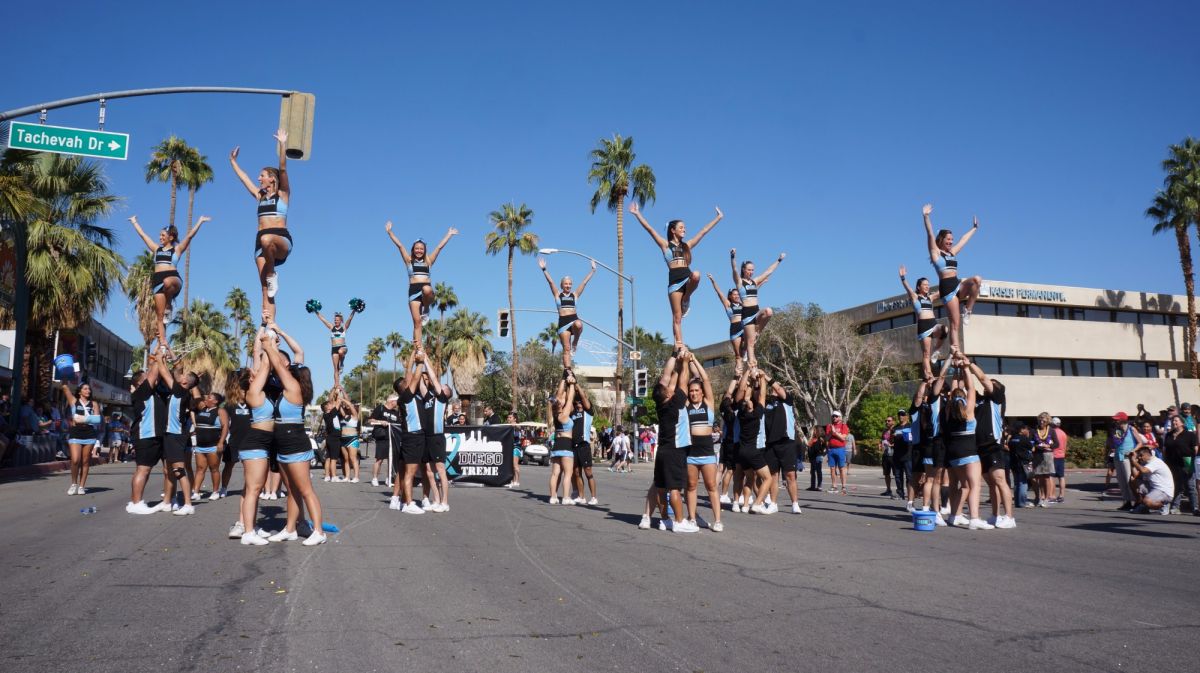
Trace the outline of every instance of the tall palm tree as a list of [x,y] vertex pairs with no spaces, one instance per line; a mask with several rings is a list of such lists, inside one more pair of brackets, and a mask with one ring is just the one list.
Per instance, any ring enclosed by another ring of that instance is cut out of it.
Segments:
[[551,354],[554,353],[559,342],[557,327],[556,323],[550,323],[547,327],[538,334],[536,338],[538,342],[543,342],[550,347]]
[[486,253],[493,256],[507,250],[507,278],[510,331],[512,342],[512,383],[514,394],[516,390],[519,355],[517,347],[516,319],[513,298],[513,260],[515,251],[528,255],[536,253],[538,246],[538,235],[525,230],[532,225],[533,211],[523,203],[518,208],[513,202],[502,205],[500,209],[489,214],[489,218],[496,230],[485,234]]
[[121,282],[124,291],[137,317],[138,326],[146,348],[157,338],[157,315],[154,306],[152,279],[154,270],[153,255],[148,250],[141,253],[128,268],[128,272]]
[[168,226],[174,225],[177,197],[177,192],[182,176],[183,167],[193,149],[181,138],[171,135],[153,148],[149,162],[144,167],[146,183],[163,182],[170,184],[170,204]]
[[[240,352],[240,343],[246,336],[245,332],[251,331],[252,319],[250,313],[250,302],[246,293],[240,287],[235,287],[230,290],[225,299],[224,308],[229,311],[234,324],[232,344],[234,351],[237,355],[236,360],[241,362],[242,358]],[[250,357],[247,351],[246,358]]]
[[460,310],[453,315],[447,324],[446,350],[450,363],[453,367],[455,388],[461,397],[469,401],[478,392],[478,381],[482,374],[492,351],[490,340],[493,333],[485,316],[468,310]]
[[1185,352],[1194,378],[1198,378],[1197,373],[1197,362],[1194,354],[1197,331],[1197,317],[1195,299],[1194,275],[1189,232],[1191,224],[1187,207],[1182,199],[1177,198],[1179,189],[1158,190],[1151,207],[1146,210],[1146,216],[1154,220],[1153,234],[1172,232],[1176,237],[1187,300],[1188,324],[1184,337]]
[[[29,389],[43,396],[48,392],[49,382],[38,375],[49,370],[50,338],[54,329],[73,328],[86,322],[97,309],[105,310],[111,290],[125,273],[125,261],[112,249],[116,238],[112,230],[96,223],[111,213],[119,198],[110,193],[100,165],[75,156],[7,150],[0,161],[0,175],[4,176],[4,196],[0,198],[0,215],[23,222],[27,232],[25,277],[29,291],[30,307],[26,325],[27,351],[25,381],[29,382]],[[0,319],[12,322],[7,312]]]
[[402,357],[406,358],[407,354],[403,352],[410,347],[410,343],[402,334],[397,331],[393,331],[384,337],[385,343],[392,353],[393,361],[393,373],[399,374],[398,363]]
[[[1168,157],[1163,161],[1162,166],[1165,172],[1164,187],[1179,214],[1187,223],[1188,228],[1196,228],[1200,234],[1200,141],[1188,136],[1181,143],[1168,147]],[[1191,365],[1191,373],[1194,378],[1200,378],[1200,362],[1195,355],[1197,315],[1194,303],[1189,303],[1189,331],[1192,347],[1188,349],[1188,360]]]
[[[434,302],[439,312],[439,322],[444,323],[446,311],[458,307],[459,301],[453,287],[443,282],[437,282],[434,287]],[[437,341],[437,356],[440,360],[441,352],[445,340],[440,337]]]
[[[194,148],[189,148],[186,159],[182,162],[181,167],[180,181],[188,188],[188,199],[187,232],[191,231],[193,224],[193,212],[196,193],[203,185],[213,181],[214,176],[212,167],[207,163],[207,157]],[[183,278],[183,305],[186,312],[188,304],[190,277],[190,262],[192,254],[192,246],[189,246],[185,254],[185,268]]]
[[[371,372],[371,390],[374,395],[377,390],[377,384],[378,366],[380,362],[382,354],[386,351],[387,347],[383,338],[379,337],[375,337],[367,344],[364,360],[364,364]],[[374,402],[377,400],[370,400]]]
[[[633,138],[614,134],[612,139],[601,138],[597,147],[591,151],[592,162],[588,175],[588,182],[596,184],[597,188],[589,201],[592,213],[604,201],[608,210],[616,213],[618,273],[624,274],[623,214],[626,198],[633,198],[641,206],[656,200],[656,179],[652,169],[644,164],[634,165],[636,156],[633,150]],[[624,399],[623,376],[623,346],[618,342],[615,378],[618,389],[617,399],[620,406]],[[620,281],[618,285],[618,301],[617,334],[624,334],[623,312],[624,282]]]
[[182,355],[181,360],[185,366],[212,374],[214,386],[222,386],[226,375],[236,368],[237,364],[231,353],[236,351],[233,338],[228,334],[229,326],[228,318],[211,303],[197,298],[186,312],[181,313],[172,322],[177,328],[170,338],[172,349],[178,352],[196,346],[193,350]]

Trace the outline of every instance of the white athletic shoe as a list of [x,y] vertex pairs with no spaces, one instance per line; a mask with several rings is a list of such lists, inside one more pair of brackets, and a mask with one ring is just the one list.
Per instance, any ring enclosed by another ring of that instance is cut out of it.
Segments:
[[360,483],[360,479],[356,477],[352,479],[351,478],[350,483]]
[[267,538],[269,542],[279,542],[294,541],[298,539],[298,533],[295,531],[287,531],[286,529],[278,532],[272,535]]
[[242,545],[248,545],[261,546],[269,544],[269,539],[260,535],[257,530],[243,533],[240,537],[240,541]]
[[333,476],[332,481],[336,483],[340,483],[345,481],[347,480],[343,477],[339,476]]
[[939,510],[939,515],[940,513],[943,517],[951,515],[950,506],[946,505]]
[[239,539],[246,532],[244,526],[240,520],[229,529],[228,536],[231,539]]
[[587,500],[585,498],[581,497],[576,497],[573,502],[576,505],[583,505],[587,504]]
[[960,514],[953,516],[952,525],[959,527],[965,527],[971,525],[973,521]]
[[712,532],[721,532],[725,529],[722,522],[713,522],[709,527]]
[[577,503],[574,499],[568,498],[563,498],[561,502],[561,504],[566,505],[573,506]]
[[971,519],[969,522],[969,530],[990,530],[995,528],[995,526],[981,519]]
[[690,311],[690,296],[685,296],[681,302],[681,317],[687,317]]
[[947,526],[947,523],[940,512],[935,515],[935,522],[936,526],[940,526],[944,527]]
[[551,497],[548,502],[548,504],[555,505],[559,504],[559,500],[555,497]]
[[389,502],[388,508],[392,510],[401,510],[403,507],[400,500],[399,496],[392,496]]
[[906,509],[910,514],[916,511],[914,504],[911,500],[906,503]]
[[673,521],[669,519],[660,519],[658,527],[660,531],[671,531],[673,528]]
[[421,514],[425,511],[414,501],[406,504],[402,507],[401,512],[409,514]]
[[519,488],[521,485],[519,481],[515,481],[511,483],[512,487],[517,488]]
[[332,480],[332,478],[330,476],[326,475],[323,479],[324,482],[331,482]]
[[278,500],[280,496],[279,495],[278,493],[270,493],[268,499],[273,501]]
[[443,513],[449,512],[450,508],[448,504],[443,502],[440,506],[440,511]]
[[87,489],[83,486],[78,486],[76,490],[76,495],[86,495],[87,493]]
[[741,513],[742,509],[740,505],[736,503],[734,503],[731,508],[733,512],[737,513]]
[[218,500],[222,497],[220,491],[215,491],[210,494],[208,501],[214,501]]
[[78,488],[77,484],[72,483],[69,487],[67,491],[67,495],[71,496],[76,495]]
[[644,515],[641,519],[637,527],[642,530],[649,530],[651,527],[651,518]]
[[726,494],[722,494],[720,497],[720,503],[723,504],[729,504],[732,502],[730,497]]
[[767,506],[768,513],[777,513],[779,510],[778,504],[774,502],[770,502]]
[[593,497],[592,498],[588,500],[586,504],[590,506],[595,506],[599,504],[599,502],[597,498]]
[[219,493],[221,498],[225,498],[228,497],[228,493],[226,488],[220,488]]
[[961,311],[962,323],[965,326],[970,325],[971,311],[964,307]]
[[1016,527],[1016,523],[1014,518],[1006,516],[999,516],[995,525],[996,529],[1010,529]]
[[373,478],[370,484],[374,487],[378,487],[379,483],[378,479],[374,478]]
[[163,512],[171,512],[171,504],[164,501],[155,506],[151,507],[152,513]]
[[673,532],[678,533],[694,533],[699,531],[698,525],[694,522],[686,519],[674,524]]
[[431,504],[430,500],[426,497],[427,498],[423,498],[420,504],[422,508],[429,508]]
[[196,511],[192,505],[185,505],[176,509],[172,513],[177,516],[184,516],[189,515],[194,513]]
[[308,536],[302,543],[305,546],[314,546],[322,544],[327,541],[327,536],[323,532],[317,531]]
[[801,514],[802,512],[800,505],[796,502],[792,502],[792,513],[797,514]]
[[278,278],[277,273],[272,273],[266,277],[267,294],[268,298],[274,298],[278,291]]
[[202,498],[201,494],[199,492],[193,491],[191,494],[191,499],[194,501],[201,500]]
[[264,491],[259,494],[259,499],[264,501],[270,499],[270,495]]
[[149,507],[143,502],[140,501],[136,503],[130,502],[126,505],[126,513],[135,514],[141,515],[154,513],[154,509]]
[[758,505],[754,505],[749,508],[749,511],[756,514],[769,514],[771,510],[760,504]]

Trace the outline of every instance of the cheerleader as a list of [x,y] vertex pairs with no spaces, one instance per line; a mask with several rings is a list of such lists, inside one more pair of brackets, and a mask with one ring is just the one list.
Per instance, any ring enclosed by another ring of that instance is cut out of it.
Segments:
[[757,366],[754,347],[758,336],[774,314],[772,308],[759,308],[758,288],[767,282],[787,254],[782,252],[778,257],[763,273],[756,276],[754,263],[748,260],[743,261],[739,270],[736,258],[736,249],[730,249],[730,260],[735,286],[739,287],[742,300],[742,321],[745,331],[745,357],[752,368]]
[[170,319],[173,301],[181,291],[182,281],[176,266],[179,259],[187,250],[193,237],[198,233],[202,224],[212,219],[207,216],[200,216],[182,242],[178,242],[178,229],[173,225],[162,229],[159,234],[159,240],[157,245],[141,228],[136,216],[132,216],[129,220],[153,256],[154,268],[151,282],[154,299],[159,343],[166,346],[165,325]]
[[192,423],[195,431],[196,445],[194,451],[196,479],[193,484],[193,500],[199,499],[206,472],[211,475],[212,490],[209,499],[216,500],[221,497],[220,460],[224,452],[225,430],[229,425],[229,418],[222,406],[225,397],[219,393],[211,392],[201,398],[198,407],[192,410]]
[[932,205],[926,204],[922,210],[930,259],[939,277],[939,294],[944,304],[949,322],[949,333],[952,346],[961,348],[959,337],[960,324],[968,324],[972,309],[978,297],[981,285],[981,279],[978,275],[960,280],[956,256],[978,230],[978,220],[974,217],[971,229],[955,245],[953,232],[947,229],[939,230],[935,236],[931,219]]
[[937,320],[933,305],[935,296],[930,294],[930,284],[928,279],[923,277],[918,279],[915,289],[909,286],[906,279],[906,267],[902,265],[898,268],[900,280],[908,296],[915,315],[917,327],[917,339],[922,345],[922,372],[924,381],[932,379],[932,370],[931,359],[934,353],[938,352],[948,332],[947,328]]
[[98,430],[102,421],[100,404],[92,399],[92,390],[87,382],[78,385],[73,392],[66,382],[61,386],[71,412],[68,439],[71,479],[67,495],[83,495],[87,493],[86,482],[90,465],[91,452],[97,440]]
[[413,243],[411,253],[393,232],[393,224],[388,220],[385,226],[388,235],[401,254],[409,274],[408,299],[414,330],[413,342],[415,349],[419,352],[423,351],[422,326],[428,321],[430,308],[434,300],[431,272],[432,267],[443,248],[453,236],[459,233],[457,229],[450,228],[431,254],[427,253],[425,241],[419,239]]
[[352,309],[349,318],[344,321],[341,312],[334,312],[332,322],[326,319],[318,310],[314,311],[317,317],[330,332],[331,344],[331,355],[334,373],[334,386],[338,385],[340,381],[341,368],[347,355],[347,346],[345,336],[357,311]]
[[555,432],[551,454],[552,468],[549,483],[549,504],[559,504],[558,487],[561,480],[563,495],[561,503],[565,505],[574,505],[574,501],[570,496],[572,474],[574,465],[573,432],[574,422],[572,415],[576,391],[574,375],[568,372],[568,376],[559,382],[558,388],[550,403],[550,412]]
[[257,203],[257,228],[254,253],[262,290],[265,322],[273,321],[275,316],[275,297],[278,291],[277,267],[284,264],[293,248],[293,242],[287,226],[287,219],[290,200],[290,186],[286,165],[286,144],[288,133],[280,128],[274,136],[278,147],[278,167],[263,167],[258,176],[258,185],[254,184],[237,163],[240,147],[235,147],[230,154],[231,165],[238,178]]
[[573,288],[573,279],[569,276],[564,276],[557,287],[547,269],[547,264],[544,258],[539,258],[538,263],[554,297],[559,316],[557,333],[562,345],[562,358],[564,369],[569,369],[583,329],[583,323],[578,317],[576,304],[596,270],[596,262],[592,259],[590,271],[577,288]]
[[707,275],[718,298],[722,304],[729,319],[729,341],[733,350],[735,362],[740,363],[744,356],[743,351],[743,346],[745,329],[742,321],[743,307],[740,291],[735,287],[723,294],[711,272]]

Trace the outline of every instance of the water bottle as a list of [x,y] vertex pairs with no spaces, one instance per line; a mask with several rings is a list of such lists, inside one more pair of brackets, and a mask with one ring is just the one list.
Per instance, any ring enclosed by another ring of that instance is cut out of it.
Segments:
[[82,509],[80,511],[81,514],[86,516],[87,515],[93,514],[97,512],[97,508],[94,506],[90,506]]

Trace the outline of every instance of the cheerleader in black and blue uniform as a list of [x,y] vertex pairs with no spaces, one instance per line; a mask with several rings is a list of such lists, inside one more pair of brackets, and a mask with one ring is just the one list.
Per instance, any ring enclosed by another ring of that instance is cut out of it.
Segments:
[[748,260],[743,261],[739,269],[736,259],[736,249],[730,249],[731,268],[735,285],[739,287],[742,300],[742,323],[745,331],[744,344],[744,352],[745,358],[751,367],[756,367],[755,345],[758,335],[762,332],[773,315],[773,311],[770,307],[760,309],[758,294],[759,287],[767,282],[786,256],[783,252],[763,273],[756,276],[754,263]]
[[685,492],[688,519],[694,526],[697,522],[697,502],[698,482],[703,479],[714,519],[708,525],[713,532],[722,532],[720,492],[718,488],[717,469],[718,462],[712,434],[716,419],[715,414],[716,406],[710,381],[706,372],[696,359],[694,353],[688,352],[686,358],[690,374],[685,409],[688,419],[691,443],[687,448],[687,484]]
[[154,297],[159,343],[169,349],[165,334],[165,324],[170,318],[172,303],[182,289],[182,281],[177,268],[178,259],[186,252],[192,239],[198,232],[202,224],[212,219],[201,215],[182,242],[178,242],[178,230],[174,225],[161,229],[158,245],[142,230],[136,216],[130,217],[129,220],[153,256],[154,268],[151,284]]
[[238,178],[258,203],[258,230],[254,235],[254,263],[258,268],[258,281],[262,285],[263,301],[263,325],[275,319],[275,296],[279,291],[279,279],[274,267],[282,266],[292,251],[292,236],[287,227],[288,206],[292,198],[292,190],[287,171],[287,131],[280,129],[274,133],[279,153],[279,167],[269,166],[258,172],[258,185],[254,184],[238,164],[237,160],[240,147],[235,147],[229,154],[229,161]]
[[219,393],[211,392],[202,398],[201,407],[192,411],[192,418],[195,431],[196,445],[194,450],[196,478],[193,483],[193,500],[199,499],[206,472],[211,475],[212,489],[209,500],[218,500],[221,496],[220,463],[224,450],[225,430],[229,425],[229,419],[225,411],[221,406],[225,397]]
[[974,217],[972,226],[957,244],[954,243],[953,231],[943,229],[934,234],[931,218],[932,206],[927,203],[922,209],[930,260],[938,275],[939,281],[939,294],[944,304],[949,322],[949,334],[952,346],[961,349],[962,345],[959,341],[959,324],[968,324],[972,309],[978,297],[982,280],[979,275],[961,279],[958,269],[956,256],[971,238],[978,229],[978,220]]
[[64,383],[62,387],[70,412],[70,427],[68,433],[68,439],[71,479],[67,495],[86,495],[86,479],[87,479],[92,451],[97,441],[98,431],[102,421],[100,404],[92,399],[92,392],[89,383],[81,383],[73,393],[68,384]]
[[548,272],[545,258],[539,258],[538,263],[554,296],[559,318],[557,328],[557,334],[563,349],[562,358],[564,369],[569,369],[583,329],[583,323],[578,317],[576,303],[596,271],[596,261],[592,261],[590,270],[576,290],[573,286],[573,279],[569,276],[564,276],[557,287]]
[[665,238],[655,231],[642,215],[636,201],[630,201],[629,212],[634,215],[661,250],[668,267],[668,298],[671,306],[674,340],[676,349],[683,347],[682,319],[689,312],[691,295],[700,283],[700,273],[689,269],[694,249],[703,238],[723,217],[721,210],[716,207],[716,217],[708,223],[690,240],[685,240],[686,228],[683,220],[671,220],[667,226]]
[[[743,344],[745,331],[742,320],[743,308],[741,296],[739,290],[735,287],[729,290],[727,294],[722,294],[721,290],[710,272],[708,278],[712,284],[713,288],[724,308],[730,322],[729,327],[729,340],[735,356],[735,366],[739,367],[743,357]],[[740,369],[736,373],[740,375]]]
[[430,307],[434,300],[433,288],[430,275],[432,267],[443,248],[453,236],[459,233],[457,229],[450,228],[431,254],[427,253],[426,244],[423,240],[419,239],[413,243],[411,253],[394,233],[392,221],[388,221],[385,226],[388,235],[401,254],[409,273],[408,301],[413,321],[414,331],[412,339],[416,352],[423,352],[422,327],[429,318]]
[[898,268],[900,280],[908,296],[915,315],[917,330],[917,339],[922,345],[922,370],[923,380],[929,381],[933,377],[931,359],[939,350],[949,330],[936,318],[933,305],[934,297],[930,293],[930,284],[928,278],[918,278],[915,290],[906,282],[906,267],[902,265]]

